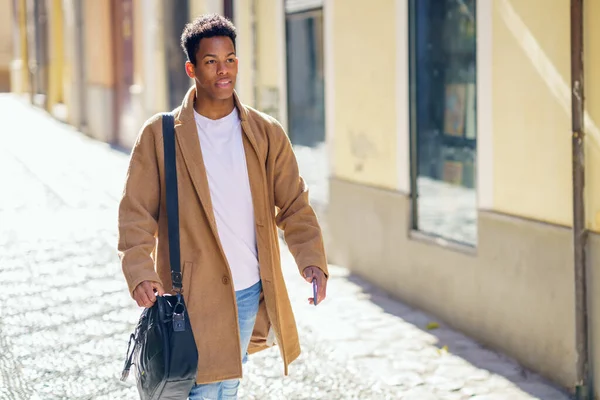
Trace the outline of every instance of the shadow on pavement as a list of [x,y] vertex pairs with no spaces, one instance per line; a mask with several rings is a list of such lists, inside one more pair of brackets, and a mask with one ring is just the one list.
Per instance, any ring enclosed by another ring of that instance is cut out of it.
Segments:
[[[351,273],[347,276],[347,280],[360,287],[364,294],[368,295],[370,301],[381,308],[385,313],[395,316],[413,325],[422,331],[437,338],[436,346],[440,349],[446,346],[450,354],[461,358],[477,368],[485,370],[493,374],[503,377],[511,382],[522,391],[540,399],[548,399],[549,391],[563,395],[562,399],[574,399],[574,397],[563,388],[557,386],[536,373],[529,371],[515,360],[497,351],[486,347],[474,340],[444,324],[434,317],[407,305],[394,298],[382,289],[370,283],[362,277]],[[433,329],[428,329],[428,325],[435,321],[440,327]]]

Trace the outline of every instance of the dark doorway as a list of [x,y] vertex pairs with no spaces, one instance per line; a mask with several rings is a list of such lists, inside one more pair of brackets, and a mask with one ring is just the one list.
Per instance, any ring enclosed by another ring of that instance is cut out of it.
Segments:
[[233,0],[223,0],[223,11],[224,9],[223,15],[227,18],[233,22],[234,22],[234,9]]
[[180,46],[180,41],[181,35],[185,26],[189,21],[189,15],[188,0],[170,0],[164,3],[164,21],[165,49],[167,81],[167,88],[168,106],[169,110],[173,109],[179,106],[192,83],[185,73],[185,63],[187,59],[183,51]]

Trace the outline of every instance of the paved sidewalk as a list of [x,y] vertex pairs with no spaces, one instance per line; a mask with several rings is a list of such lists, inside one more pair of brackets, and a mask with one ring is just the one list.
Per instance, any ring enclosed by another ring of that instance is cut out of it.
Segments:
[[[133,377],[125,383],[119,382],[128,337],[141,311],[129,297],[116,254],[116,220],[117,206],[129,156],[86,137],[13,96],[0,94],[0,111],[4,126],[0,135],[0,261],[0,400],[33,399],[136,399]],[[512,361],[443,326],[430,332],[425,327],[434,319],[395,300],[340,267],[332,266],[327,301],[317,308],[305,304],[312,290],[300,277],[288,251],[284,250],[283,263],[301,337],[303,352],[299,360],[292,364],[289,377],[283,378],[281,361],[275,348],[250,357],[239,399],[367,399],[420,400],[439,399],[514,400],[529,399],[562,400],[570,397],[536,375],[525,370]]]

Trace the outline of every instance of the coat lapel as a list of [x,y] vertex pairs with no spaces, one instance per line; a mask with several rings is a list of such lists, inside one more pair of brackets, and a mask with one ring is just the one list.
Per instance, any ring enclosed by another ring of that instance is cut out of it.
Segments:
[[237,109],[238,107],[241,123],[242,131],[244,135],[243,142],[248,172],[254,211],[256,221],[259,226],[264,226],[263,218],[265,209],[264,202],[269,197],[265,197],[266,169],[265,163],[262,159],[261,154],[256,138],[248,120],[248,113],[246,109],[240,101],[236,93],[234,93],[234,98]]
[[[248,113],[246,109],[239,99],[238,95],[234,91],[234,101],[239,113],[240,118],[241,122],[242,130],[246,138],[249,142],[252,147],[254,154],[252,155],[260,157],[260,151],[254,134],[251,129],[248,120]],[[250,150],[246,147],[247,143],[245,143],[246,157],[249,157],[248,150]]]
[[211,227],[212,231],[218,241],[218,233],[212,205],[209,186],[201,149],[195,120],[193,107],[195,95],[195,88],[192,87],[188,92],[176,119],[175,126],[177,142],[186,167],[189,173],[195,189]]

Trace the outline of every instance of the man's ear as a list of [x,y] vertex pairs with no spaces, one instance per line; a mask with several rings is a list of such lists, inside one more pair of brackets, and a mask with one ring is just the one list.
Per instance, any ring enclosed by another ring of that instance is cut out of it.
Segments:
[[188,60],[185,64],[185,66],[186,74],[187,74],[189,78],[194,79],[195,77],[195,66],[189,61]]

